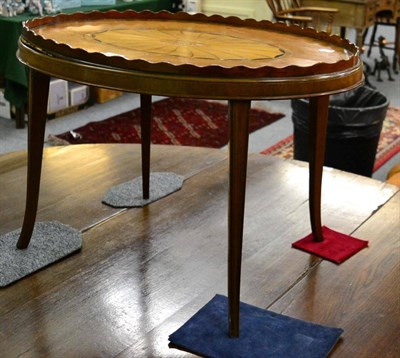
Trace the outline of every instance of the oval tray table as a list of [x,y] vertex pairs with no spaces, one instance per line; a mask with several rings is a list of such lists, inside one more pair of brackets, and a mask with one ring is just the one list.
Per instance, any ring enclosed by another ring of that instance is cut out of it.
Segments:
[[239,336],[239,299],[248,142],[248,125],[251,100],[271,99],[310,98],[310,216],[314,240],[322,241],[320,206],[321,183],[329,100],[329,95],[349,90],[358,86],[363,82],[362,65],[357,47],[340,37],[284,24],[217,16],[191,15],[184,13],[121,12],[111,11],[105,13],[100,12],[63,14],[30,20],[25,23],[19,43],[18,58],[30,68],[29,99],[28,175],[26,208],[22,231],[17,245],[21,250],[29,245],[37,211],[49,82],[50,76],[96,86],[141,94],[142,124],[142,162],[143,198],[149,197],[151,95],[229,100],[230,140],[229,156],[228,265],[229,332],[232,337]]

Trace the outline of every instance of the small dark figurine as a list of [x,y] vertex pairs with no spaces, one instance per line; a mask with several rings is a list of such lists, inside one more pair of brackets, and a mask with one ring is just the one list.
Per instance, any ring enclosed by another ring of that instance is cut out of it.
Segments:
[[375,59],[375,64],[374,69],[372,73],[373,75],[377,74],[377,81],[381,82],[383,81],[381,77],[381,71],[385,71],[386,70],[388,74],[388,78],[390,81],[394,81],[394,79],[391,74],[390,63],[390,62],[388,58],[385,54],[383,50],[385,48],[386,42],[386,38],[382,36],[380,36],[378,40],[379,44],[380,60]]

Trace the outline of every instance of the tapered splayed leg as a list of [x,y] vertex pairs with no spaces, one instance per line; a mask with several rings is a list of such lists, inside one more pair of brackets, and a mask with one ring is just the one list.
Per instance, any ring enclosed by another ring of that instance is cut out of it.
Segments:
[[229,335],[232,337],[239,337],[240,325],[239,313],[240,295],[240,285],[243,233],[246,182],[249,126],[250,101],[244,101],[230,100],[229,105],[230,137],[229,154],[229,164],[230,168],[229,183],[228,228],[228,290],[229,312]]
[[321,215],[321,197],[322,177],[325,154],[326,137],[328,118],[329,96],[318,96],[310,99],[310,122],[309,145],[309,204],[311,227],[313,235],[314,241],[321,242],[324,240],[322,232]]
[[49,85],[49,76],[31,69],[29,76],[29,94],[28,103],[29,107],[28,114],[28,159],[27,182],[26,202],[25,213],[22,229],[17,245],[18,250],[27,248],[30,242],[35,222],[37,212],[40,187],[42,161],[43,149],[48,97]]
[[142,181],[143,199],[149,199],[150,193],[150,157],[151,135],[152,104],[152,95],[140,94],[141,116],[141,144],[142,166]]

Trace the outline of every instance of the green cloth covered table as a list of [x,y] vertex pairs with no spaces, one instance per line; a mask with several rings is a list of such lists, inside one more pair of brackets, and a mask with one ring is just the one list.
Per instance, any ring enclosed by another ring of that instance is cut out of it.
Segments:
[[[20,63],[16,57],[16,53],[18,48],[18,42],[22,29],[23,22],[34,17],[26,13],[13,17],[4,17],[0,16],[0,73],[5,81],[5,98],[13,105],[17,108],[23,107],[27,100],[28,77],[25,66]],[[147,10],[157,11],[166,10],[172,11],[172,0],[134,0],[130,2],[125,2],[121,0],[117,0],[115,5],[95,6],[85,6],[77,8],[64,9],[63,12],[67,13],[71,13],[79,11],[83,12],[87,12],[95,10],[106,11],[113,9],[120,11],[131,9],[138,11]]]

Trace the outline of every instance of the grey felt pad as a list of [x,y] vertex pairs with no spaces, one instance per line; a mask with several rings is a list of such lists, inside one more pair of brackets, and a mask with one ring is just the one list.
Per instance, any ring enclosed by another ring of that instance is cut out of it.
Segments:
[[102,202],[110,206],[118,208],[127,207],[142,207],[150,203],[160,199],[178,190],[182,187],[184,178],[183,177],[173,173],[163,172],[155,172],[150,174],[150,198],[145,200],[142,193],[142,177],[139,177],[125,183],[115,186],[108,190],[103,198]]
[[21,229],[10,232],[0,236],[0,287],[6,286],[68,255],[82,247],[81,233],[77,230],[73,228],[56,221],[50,222],[37,222],[28,248],[21,250],[17,249],[16,246]]

